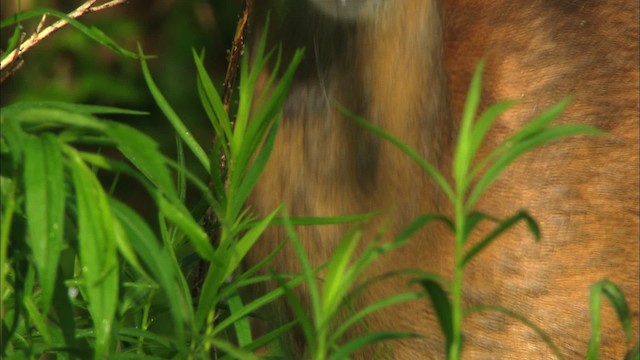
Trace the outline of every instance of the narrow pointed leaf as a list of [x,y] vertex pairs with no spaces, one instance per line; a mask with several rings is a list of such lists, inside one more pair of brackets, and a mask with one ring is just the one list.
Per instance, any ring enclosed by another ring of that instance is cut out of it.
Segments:
[[174,128],[178,134],[200,162],[205,169],[209,172],[210,166],[209,159],[205,152],[193,136],[184,123],[171,107],[158,88],[152,77],[147,64],[140,49],[141,61],[141,65],[144,77],[148,87],[153,97],[157,104]]
[[26,211],[29,234],[28,241],[33,253],[33,257],[38,273],[43,296],[43,310],[46,314],[53,297],[59,257],[63,246],[65,194],[63,160],[60,145],[52,134],[44,134],[41,138],[31,137],[24,149],[25,162],[24,173],[24,180],[26,196]]
[[506,141],[513,142],[517,142],[530,136],[540,131],[549,126],[552,121],[558,118],[571,101],[571,98],[566,98],[549,108],[529,122]]
[[433,178],[450,200],[454,200],[454,195],[453,190],[444,177],[439,171],[419,155],[417,152],[397,138],[380,128],[374,125],[365,119],[354,114],[340,104],[336,103],[338,110],[361,126],[365,128],[389,142],[407,155],[422,167]]
[[98,180],[74,150],[68,150],[71,160],[71,166],[77,202],[78,234],[81,273],[84,280],[84,285],[88,298],[88,309],[91,315],[95,329],[95,358],[103,358],[108,354],[111,341],[110,337],[117,305],[118,293],[118,264],[116,250],[116,240],[112,231],[112,224],[116,220],[112,215],[106,196]]
[[406,332],[373,332],[349,341],[343,345],[334,353],[328,358],[332,360],[348,359],[354,353],[367,346],[374,346],[377,342],[404,339],[408,339],[417,337],[420,335]]
[[438,282],[428,278],[417,280],[424,288],[430,298],[441,328],[445,338],[445,348],[447,354],[451,347],[453,339],[453,331],[452,308],[447,294]]
[[623,294],[621,290],[613,283],[607,280],[602,280],[590,286],[590,293],[589,297],[591,320],[591,336],[588,347],[587,356],[587,360],[595,360],[599,359],[600,336],[600,325],[601,321],[600,312],[602,294],[607,298],[617,314],[627,337],[628,342],[632,339],[631,314]]
[[514,144],[496,159],[482,175],[473,189],[465,205],[467,211],[473,208],[483,192],[493,183],[506,167],[519,157],[528,151],[562,137],[579,134],[592,135],[600,135],[602,132],[591,127],[582,125],[560,125],[555,127],[543,130],[519,142]]
[[539,327],[525,316],[503,307],[487,305],[477,305],[465,311],[464,317],[474,313],[488,311],[498,312],[508,316],[517,320],[528,327],[540,337],[554,354],[556,358],[560,360],[564,359],[560,351],[549,336]]
[[483,239],[476,244],[466,253],[462,262],[463,267],[499,236],[503,233],[508,230],[520,221],[525,221],[531,233],[533,234],[536,241],[540,241],[540,230],[534,218],[525,211],[521,210],[513,216],[503,221],[490,233]]
[[453,164],[453,177],[457,184],[459,193],[464,193],[465,189],[461,187],[468,171],[472,160],[471,143],[471,135],[473,127],[473,120],[477,111],[479,104],[481,92],[481,79],[485,61],[481,61],[476,68],[473,75],[467,96],[465,105],[462,116],[461,123]]
[[156,142],[143,133],[128,125],[112,122],[107,122],[108,126],[108,134],[117,141],[117,148],[132,163],[155,185],[163,192],[173,199],[178,200],[177,194],[171,177],[164,160],[164,156],[161,153]]

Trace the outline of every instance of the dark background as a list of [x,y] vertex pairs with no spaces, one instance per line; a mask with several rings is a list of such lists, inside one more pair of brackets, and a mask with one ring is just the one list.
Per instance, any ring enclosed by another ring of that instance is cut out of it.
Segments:
[[[192,49],[206,52],[206,65],[210,75],[220,91],[227,64],[227,52],[232,42],[238,16],[242,7],[242,0],[130,0],[129,3],[102,11],[82,16],[78,20],[87,25],[97,27],[125,48],[135,52],[139,41],[145,53],[157,56],[148,61],[154,79],[167,100],[197,138],[205,150],[209,150],[213,132],[198,99]],[[76,103],[113,106],[150,112],[147,116],[128,117],[108,116],[108,118],[130,124],[145,132],[156,140],[165,154],[175,158],[175,135],[169,123],[158,109],[143,79],[139,61],[121,56],[67,25],[35,46],[23,55],[24,65],[0,85],[0,104],[4,106],[23,101],[63,101]],[[4,0],[0,3],[1,19],[12,16],[19,9],[46,8],[68,13],[84,2],[80,0]],[[150,220],[156,217],[140,186],[129,179],[122,178],[116,196],[125,200]],[[22,30],[28,38],[37,26],[39,19],[22,22]],[[189,168],[200,171],[201,178],[207,176],[185,147]],[[5,49],[13,30],[12,26],[2,29],[1,48]],[[195,191],[189,191],[190,203],[199,197]],[[104,173],[103,181],[106,185],[113,177]],[[47,25],[58,19],[50,18]]]

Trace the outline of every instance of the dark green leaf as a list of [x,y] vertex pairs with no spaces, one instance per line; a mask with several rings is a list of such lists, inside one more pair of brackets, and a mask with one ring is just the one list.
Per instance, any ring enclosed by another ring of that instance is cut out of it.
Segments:
[[445,345],[446,353],[448,353],[452,345],[453,337],[453,330],[452,309],[447,294],[438,282],[428,278],[417,280],[424,288],[430,298],[443,333],[445,337]]
[[525,221],[531,233],[533,234],[536,241],[540,241],[540,231],[535,219],[528,214],[525,210],[521,210],[513,216],[499,223],[497,227],[483,239],[474,245],[465,255],[461,265],[463,267],[499,236],[520,221]]
[[371,346],[379,342],[384,341],[414,338],[420,336],[416,334],[403,332],[372,332],[374,333],[369,333],[361,337],[356,338],[349,341],[343,345],[334,353],[328,358],[331,360],[335,360],[348,359],[350,355],[367,346]]
[[628,342],[632,340],[631,313],[621,290],[613,283],[605,279],[593,284],[590,288],[590,293],[589,300],[590,304],[591,326],[591,336],[588,347],[587,356],[587,360],[599,360],[600,332],[600,325],[601,321],[600,316],[601,298],[603,294],[607,298],[617,314],[627,337]]
[[520,314],[500,306],[480,305],[471,308],[465,311],[464,317],[477,312],[490,311],[498,312],[513,318],[517,320],[528,327],[536,333],[547,345],[552,352],[553,352],[557,359],[564,359],[558,348],[555,345],[550,337],[540,328],[534,323],[524,316]]

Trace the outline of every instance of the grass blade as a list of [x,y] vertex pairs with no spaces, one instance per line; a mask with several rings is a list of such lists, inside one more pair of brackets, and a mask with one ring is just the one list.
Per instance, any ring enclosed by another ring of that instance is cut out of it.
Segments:
[[467,190],[463,186],[467,174],[469,170],[473,155],[471,151],[473,122],[479,104],[481,91],[481,79],[485,61],[481,61],[476,68],[473,75],[466,100],[462,116],[456,149],[453,162],[453,177],[456,182],[458,193],[463,193]]
[[351,340],[342,346],[328,358],[331,360],[349,359],[350,355],[367,346],[383,341],[406,339],[418,337],[417,334],[402,332],[374,332]]
[[109,353],[111,341],[111,335],[117,304],[119,290],[118,285],[119,274],[116,247],[116,240],[112,230],[112,225],[116,221],[112,214],[105,194],[98,180],[82,160],[75,150],[69,148],[67,152],[71,159],[70,163],[77,201],[78,237],[81,270],[88,302],[88,309],[91,315],[95,329],[95,358],[103,358]]
[[587,356],[587,360],[599,360],[600,330],[600,316],[601,298],[603,294],[610,303],[616,312],[625,332],[628,343],[632,338],[631,313],[621,290],[613,283],[605,279],[593,284],[590,288],[590,296],[589,296],[591,320],[591,336],[588,347]]
[[160,152],[158,148],[158,144],[146,135],[131,127],[123,124],[112,122],[106,122],[108,126],[107,131],[110,137],[117,141],[117,149],[132,163],[155,185],[165,194],[170,198],[176,201],[179,201],[172,179],[164,161],[164,157]]
[[434,167],[424,159],[414,150],[392,135],[371,123],[365,119],[352,113],[340,104],[336,103],[338,110],[357,123],[377,135],[389,142],[395,146],[406,154],[423,168],[437,183],[450,200],[454,200],[454,194],[452,189],[442,174]]
[[493,183],[506,167],[523,154],[528,151],[562,137],[579,134],[592,135],[598,135],[603,133],[591,127],[583,125],[560,125],[552,128],[545,129],[518,142],[510,145],[489,167],[480,178],[466,201],[465,210],[468,211],[473,208],[483,192]]
[[362,236],[362,229],[355,229],[348,232],[340,241],[329,261],[327,266],[322,289],[322,312],[327,319],[332,318],[342,303],[348,291],[358,275],[354,268],[349,266],[352,261],[357,261],[362,259],[356,259],[354,255],[357,249],[357,246]]
[[479,305],[471,308],[465,311],[465,317],[477,312],[492,311],[501,313],[517,320],[528,327],[538,335],[545,343],[554,354],[557,359],[564,359],[559,349],[555,345],[550,337],[540,328],[526,317],[522,315],[510,310],[503,307],[497,306],[483,305]]
[[413,292],[411,293],[403,293],[394,295],[383,299],[360,310],[355,314],[347,319],[346,321],[342,322],[338,328],[334,330],[330,338],[329,343],[335,343],[354,325],[362,320],[368,315],[378,311],[388,306],[417,299],[424,297],[424,294],[420,292]]
[[513,216],[503,221],[490,233],[483,239],[473,246],[465,255],[461,264],[462,268],[468,263],[494,240],[503,233],[512,227],[520,221],[525,221],[527,224],[530,231],[534,236],[535,240],[539,241],[541,236],[539,227],[533,217],[529,213],[524,210],[521,210]]
[[453,335],[453,331],[452,308],[447,294],[439,283],[432,279],[426,278],[418,280],[418,281],[424,288],[430,298],[438,319],[440,326],[445,337],[445,353],[448,354],[452,345]]
[[123,56],[136,59],[141,56],[120,46],[112,39],[105,34],[100,30],[94,27],[89,27],[64,13],[49,9],[34,9],[21,12],[9,18],[0,21],[0,28],[2,28],[27,19],[35,17],[40,17],[44,15],[56,17],[67,21],[69,25],[75,27],[80,32],[99,43]]
[[28,242],[33,253],[33,259],[37,269],[43,296],[42,312],[47,313],[54,294],[59,257],[63,245],[65,194],[63,167],[63,159],[60,145],[52,134],[46,134],[41,137],[30,137],[24,148],[24,181],[26,201],[25,205],[27,221],[29,232]]
[[142,50],[140,48],[140,56],[141,66],[146,83],[155,101],[163,113],[172,125],[178,134],[200,162],[203,167],[209,172],[210,166],[209,159],[205,152],[179,117],[171,107],[158,88],[152,77],[147,64],[143,56]]
[[174,323],[173,329],[178,345],[185,344],[186,338],[184,325],[191,323],[193,317],[190,294],[182,292],[179,279],[183,276],[179,268],[175,266],[167,251],[161,247],[160,243],[153,232],[139,215],[125,205],[111,198],[110,204],[116,217],[121,225],[136,252],[148,268],[154,279],[165,293],[170,305],[170,310]]
[[[249,319],[246,317],[242,317],[233,322],[235,333],[239,347],[245,347],[252,343],[252,335],[250,323]],[[243,309],[244,305],[240,296],[237,292],[227,298],[227,302],[229,309],[232,314],[239,312]]]

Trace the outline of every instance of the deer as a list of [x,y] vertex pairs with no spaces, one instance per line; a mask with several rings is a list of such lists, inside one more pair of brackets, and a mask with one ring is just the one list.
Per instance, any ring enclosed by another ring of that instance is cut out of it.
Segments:
[[[500,116],[479,150],[484,154],[537,114],[569,95],[572,102],[556,122],[590,125],[606,133],[602,136],[573,136],[536,149],[511,165],[476,205],[478,210],[503,218],[524,207],[539,221],[541,242],[534,242],[524,226],[515,227],[486,249],[464,270],[463,305],[494,304],[524,315],[550,337],[566,359],[584,358],[590,333],[589,286],[605,277],[620,286],[631,308],[633,335],[638,336],[639,223],[638,2],[625,0],[577,1],[534,0],[530,2],[454,0],[266,0],[255,2],[251,23],[250,49],[266,31],[269,46],[280,45],[284,62],[299,48],[305,48],[305,56],[299,66],[283,108],[280,127],[269,162],[247,203],[257,215],[266,215],[282,204],[291,217],[333,216],[381,211],[385,214],[372,219],[362,239],[372,239],[383,225],[386,237],[397,235],[422,213],[452,213],[446,196],[427,173],[401,150],[350,120],[336,103],[406,143],[448,177],[469,83],[478,62],[485,59],[480,111],[503,99],[516,99],[518,104]],[[549,346],[528,326],[501,313],[477,313],[463,319],[463,359],[554,358]],[[446,346],[429,300],[419,299],[380,310],[364,319],[371,330],[396,329],[420,334],[415,338],[391,341],[390,359],[444,358]],[[452,275],[454,245],[452,232],[440,223],[426,225],[403,246],[382,256],[367,269],[365,276],[371,278],[391,271],[414,268],[448,277]],[[296,230],[314,267],[327,262],[349,225],[298,226]],[[601,359],[622,359],[630,349],[612,307],[602,306]],[[380,280],[360,294],[359,307],[417,286],[405,277]],[[287,238],[282,226],[271,226],[247,255],[247,264],[257,264]],[[295,251],[288,244],[271,261],[269,271],[295,273],[301,270]],[[301,333],[294,333],[289,340],[294,359],[306,356]],[[292,314],[283,301],[276,308],[282,318],[290,321]],[[375,349],[363,349],[354,358],[373,359]],[[262,83],[266,82],[273,70],[273,61],[263,70]],[[304,286],[293,290],[304,301],[307,297]],[[477,232],[488,231],[489,225],[479,224]]]

